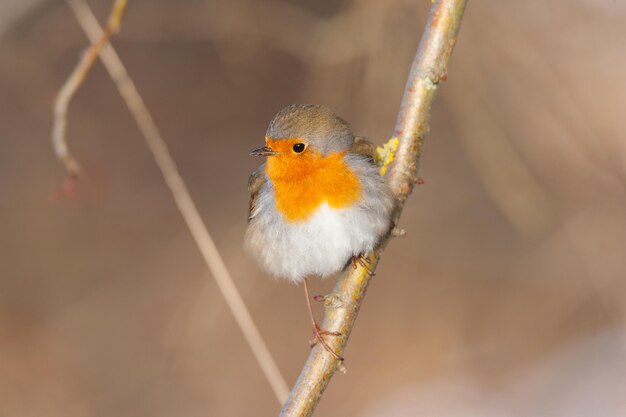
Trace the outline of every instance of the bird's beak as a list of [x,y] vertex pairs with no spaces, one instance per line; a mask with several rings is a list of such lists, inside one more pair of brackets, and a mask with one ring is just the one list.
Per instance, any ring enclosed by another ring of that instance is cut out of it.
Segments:
[[276,155],[279,153],[274,151],[270,148],[271,147],[265,146],[254,150],[250,153],[250,155],[255,156],[267,156]]

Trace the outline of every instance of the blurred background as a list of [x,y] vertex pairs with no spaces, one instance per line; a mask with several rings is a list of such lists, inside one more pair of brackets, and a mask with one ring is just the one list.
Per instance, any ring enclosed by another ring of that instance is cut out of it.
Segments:
[[[401,225],[409,234],[388,246],[346,351],[348,374],[336,374],[316,413],[321,416],[388,417],[429,416],[626,416],[626,148],[624,116],[626,105],[626,2],[620,0],[470,1],[446,81],[440,90],[419,173],[426,183],[416,188],[403,213]],[[50,145],[51,102],[88,42],[64,1],[1,0],[0,13],[0,416],[275,416],[280,408],[225,304],[171,198],[135,124],[99,61],[70,106],[68,140],[85,171],[74,198],[54,198],[65,177]],[[113,42],[155,119],[244,298],[289,384],[294,382],[307,355],[310,331],[302,288],[265,276],[241,250],[248,206],[247,177],[260,161],[247,154],[262,143],[268,121],[283,105],[308,102],[325,104],[352,123],[354,132],[381,143],[391,134],[406,78],[430,4],[428,0],[267,0],[200,1],[132,0]],[[89,1],[102,22],[106,19],[112,0]],[[335,279],[313,281],[313,293],[328,293]]]

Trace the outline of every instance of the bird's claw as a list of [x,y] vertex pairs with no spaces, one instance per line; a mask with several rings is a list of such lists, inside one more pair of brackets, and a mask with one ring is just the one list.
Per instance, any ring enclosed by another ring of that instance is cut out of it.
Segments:
[[352,257],[350,261],[350,262],[355,270],[359,265],[365,269],[366,269],[369,274],[373,276],[376,275],[370,267],[371,265],[371,260],[365,254],[361,253],[361,254]]
[[323,336],[341,336],[341,332],[334,332],[321,329],[317,323],[314,323],[313,328],[313,339],[309,340],[310,347],[313,347],[319,342],[325,350],[331,354],[335,359],[342,362],[344,359],[343,357],[332,350],[325,340]]

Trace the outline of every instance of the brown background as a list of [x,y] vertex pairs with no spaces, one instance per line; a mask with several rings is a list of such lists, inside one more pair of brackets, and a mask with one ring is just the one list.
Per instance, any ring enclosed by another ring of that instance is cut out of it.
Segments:
[[[446,82],[440,91],[420,173],[427,183],[415,189],[401,220],[409,235],[389,245],[346,352],[348,374],[335,376],[316,414],[322,416],[626,416],[626,255],[626,143],[624,139],[626,3],[620,0],[470,2]],[[74,199],[53,198],[64,176],[50,149],[51,101],[87,42],[64,1],[3,1],[0,37],[0,416],[270,416],[280,409],[232,318],[177,211],[136,126],[102,66],[98,63],[71,105],[68,139],[87,173]],[[114,43],[152,113],[245,300],[289,383],[294,381],[308,352],[309,331],[302,289],[266,277],[241,251],[247,206],[246,177],[259,162],[247,154],[261,144],[268,121],[279,108],[294,102],[325,103],[353,124],[354,131],[381,142],[391,133],[407,73],[430,4],[427,0],[307,1],[197,1],[133,0]],[[104,21],[111,1],[89,2]],[[333,280],[314,281],[314,293],[328,292]]]

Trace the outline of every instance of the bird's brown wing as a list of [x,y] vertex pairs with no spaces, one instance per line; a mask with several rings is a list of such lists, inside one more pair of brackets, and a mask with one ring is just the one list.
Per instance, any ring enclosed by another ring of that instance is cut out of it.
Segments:
[[368,157],[373,163],[376,147],[376,146],[364,137],[355,136],[353,144],[349,152],[351,153],[360,155]]
[[248,190],[251,196],[249,205],[248,222],[254,217],[254,213],[259,192],[262,187],[266,182],[265,169],[265,164],[263,164],[252,172],[249,178],[248,185]]

